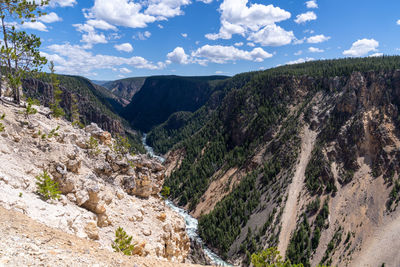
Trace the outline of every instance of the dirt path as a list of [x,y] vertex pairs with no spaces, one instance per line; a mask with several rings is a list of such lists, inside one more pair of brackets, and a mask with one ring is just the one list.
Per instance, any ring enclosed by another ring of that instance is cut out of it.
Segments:
[[0,206],[0,266],[102,266],[117,266],[150,267],[156,266],[165,267],[170,267],[199,266],[201,265],[182,264],[163,261],[146,257],[130,256],[126,256],[106,250],[100,248],[98,243],[72,235],[37,222],[25,215],[16,211],[8,210]]
[[313,149],[317,133],[305,127],[303,131],[302,138],[300,159],[297,166],[292,182],[289,186],[288,197],[285,206],[281,221],[282,221],[282,227],[280,232],[279,239],[278,249],[283,257],[285,257],[286,252],[290,239],[291,234],[296,226],[297,211],[298,209],[297,204],[299,193],[301,192],[304,182],[305,174],[305,170],[308,163],[310,159],[312,150]]

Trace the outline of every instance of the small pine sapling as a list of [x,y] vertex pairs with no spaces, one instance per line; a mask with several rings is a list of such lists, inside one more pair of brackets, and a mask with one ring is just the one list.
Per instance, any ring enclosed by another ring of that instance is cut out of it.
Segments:
[[121,252],[125,255],[132,255],[133,250],[137,243],[136,242],[132,244],[131,245],[132,240],[132,236],[127,235],[127,234],[123,229],[122,227],[118,227],[115,233],[115,237],[116,237],[113,243],[112,244],[112,248],[113,248],[115,252]]
[[57,118],[64,116],[65,116],[65,114],[64,110],[60,107],[60,103],[62,99],[62,95],[63,93],[59,86],[60,82],[55,73],[54,62],[50,60],[50,64],[49,68],[51,72],[50,76],[52,87],[53,85],[53,92],[54,98],[53,103],[50,104],[50,108],[54,117]]
[[54,136],[58,137],[59,135],[58,131],[60,128],[60,126],[55,127],[57,128],[52,129],[48,135],[48,138],[52,138]]
[[[3,123],[0,122],[0,132],[3,132],[5,129],[5,125],[4,127]],[[5,114],[4,112],[2,116],[0,116],[0,120],[4,120],[5,116]]]
[[101,154],[101,150],[99,148],[99,143],[97,139],[91,136],[87,142],[86,143],[88,149],[91,156],[96,156],[100,154]]
[[35,177],[37,181],[36,184],[38,187],[38,193],[44,200],[53,199],[59,199],[60,197],[61,191],[59,191],[58,183],[53,180],[47,172],[46,170],[41,174]]
[[24,114],[25,114],[26,119],[29,119],[29,115],[32,115],[37,113],[37,109],[32,106],[35,105],[40,105],[40,102],[36,99],[29,98],[27,99],[27,103],[26,105]]
[[114,140],[112,148],[115,153],[119,156],[121,157],[125,155],[130,152],[131,146],[131,145],[129,142],[128,138],[118,135],[117,135]]

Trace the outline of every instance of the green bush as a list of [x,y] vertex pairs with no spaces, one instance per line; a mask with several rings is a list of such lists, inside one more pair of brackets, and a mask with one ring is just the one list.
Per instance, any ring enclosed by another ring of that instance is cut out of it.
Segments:
[[[0,122],[0,132],[3,132],[5,129],[4,125],[2,125],[4,124]],[[5,116],[5,113],[3,113],[3,114],[0,118],[0,120],[4,120]]]
[[283,261],[282,257],[276,247],[272,247],[262,251],[261,252],[252,254],[251,259],[252,264],[256,267],[303,267],[303,264],[291,264],[289,260],[285,262]]
[[25,113],[26,118],[29,118],[29,115],[32,115],[37,113],[37,109],[33,108],[33,105],[40,105],[40,102],[36,99],[28,98],[27,101],[27,106],[26,104],[24,115]]
[[101,152],[101,150],[99,148],[99,143],[97,139],[91,136],[87,142],[86,143],[90,155],[95,156],[99,155]]
[[112,245],[112,249],[113,248],[115,252],[121,252],[125,255],[132,255],[133,250],[136,244],[137,243],[131,244],[132,240],[132,236],[127,235],[127,234],[123,229],[122,227],[118,227],[115,233],[115,237],[116,237]]
[[128,138],[118,135],[117,135],[114,140],[112,148],[114,152],[120,156],[122,156],[130,152],[131,146],[131,145],[129,142]]
[[61,191],[59,191],[58,183],[51,179],[50,175],[45,171],[40,175],[36,176],[37,181],[36,184],[38,187],[38,193],[44,200],[53,199],[59,199],[60,197]]

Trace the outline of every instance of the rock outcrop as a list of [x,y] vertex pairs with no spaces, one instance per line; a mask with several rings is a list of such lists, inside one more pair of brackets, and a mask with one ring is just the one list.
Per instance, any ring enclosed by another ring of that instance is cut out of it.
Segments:
[[[143,155],[120,154],[113,150],[111,135],[93,123],[84,129],[75,128],[65,120],[50,119],[42,115],[48,112],[45,107],[37,107],[40,112],[29,117],[29,124],[21,112],[22,108],[0,105],[0,114],[6,114],[3,123],[5,130],[0,136],[0,205],[8,209],[13,209],[24,213],[35,220],[68,233],[96,241],[104,248],[111,250],[111,244],[115,237],[115,231],[120,225],[138,243],[133,254],[168,260],[174,262],[185,262],[190,249],[190,242],[185,230],[185,224],[182,218],[168,207],[158,195],[162,187],[164,178],[164,167],[158,162]],[[57,183],[62,194],[59,201],[52,200],[44,201],[37,195],[36,176],[46,170]],[[97,145],[90,144],[90,137],[98,140]],[[59,127],[55,135],[48,134]],[[33,129],[27,126],[34,125]]]

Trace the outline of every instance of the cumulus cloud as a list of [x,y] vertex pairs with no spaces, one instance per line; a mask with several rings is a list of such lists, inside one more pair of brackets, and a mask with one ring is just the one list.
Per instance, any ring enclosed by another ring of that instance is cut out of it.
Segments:
[[248,38],[249,41],[254,41],[252,42],[258,43],[264,46],[280,46],[290,44],[295,38],[295,37],[292,31],[286,31],[280,27],[274,24],[270,25],[268,25],[259,31],[257,32],[251,33]]
[[221,14],[220,20],[221,22],[221,26],[218,33],[206,34],[205,37],[211,40],[222,39],[231,39],[233,34],[238,34],[244,36],[251,34],[255,34],[261,29],[262,33],[257,34],[261,36],[274,27],[276,27],[275,23],[288,19],[292,16],[290,13],[278,7],[272,5],[252,4],[248,5],[248,0],[224,0],[219,9]]
[[169,1],[161,0],[149,0],[149,4],[146,10],[145,9],[145,14],[147,14],[152,15],[157,17],[157,20],[164,20],[167,18],[178,16],[184,14],[180,7],[187,5],[191,3],[190,0],[167,0]]
[[43,22],[46,23],[52,23],[60,21],[62,21],[62,20],[55,12],[51,12],[51,13],[45,15],[38,18],[38,20]]
[[397,19],[397,23],[396,21],[397,25],[400,25],[400,19],[398,21]]
[[67,44],[55,44],[47,47],[49,53],[42,52],[42,55],[53,61],[56,65],[57,72],[61,72],[66,74],[85,75],[93,75],[93,69],[114,69],[117,67],[123,67],[124,65],[140,69],[146,69],[155,70],[165,68],[165,63],[163,62],[152,63],[144,58],[136,56],[127,58],[107,55],[97,54],[96,55],[89,51],[83,46]]
[[307,39],[307,43],[313,43],[313,44],[317,43],[321,43],[329,40],[331,37],[323,35],[323,34],[319,35],[312,36],[308,38]]
[[375,52],[379,46],[379,42],[373,39],[366,39],[364,38],[353,43],[350,49],[344,51],[343,54],[344,55],[352,57],[358,57],[363,56],[369,53],[370,52]]
[[255,48],[251,51],[241,50],[233,46],[209,45],[205,45],[192,52],[193,57],[206,60],[207,62],[211,62],[215,63],[222,64],[229,62],[229,61],[234,62],[238,60],[245,60],[257,62],[261,62],[265,60],[264,59],[272,57],[273,55],[265,51],[261,48]]
[[324,50],[319,48],[311,47],[309,47],[308,51],[312,53],[320,53],[324,52]]
[[294,21],[298,24],[305,23],[309,21],[315,20],[317,19],[317,15],[312,11],[308,11],[308,12],[298,15],[297,15],[295,20]]
[[39,21],[35,21],[35,22],[28,21],[21,25],[15,25],[17,29],[18,28],[29,29],[36,30],[40,31],[47,32],[48,30],[46,26],[46,25]]
[[84,9],[84,14],[87,19],[95,19],[102,20],[114,26],[121,26],[133,28],[143,28],[148,26],[148,24],[157,21],[163,20],[183,14],[181,7],[190,4],[190,0],[152,0],[142,1],[120,0],[95,0],[93,7],[89,9]]
[[187,38],[188,36],[188,34],[186,33],[181,33],[181,35],[182,37]]
[[114,46],[118,51],[125,52],[132,52],[133,50],[133,48],[131,44],[129,43],[125,43],[118,45],[114,45]]
[[305,57],[307,58],[299,58],[299,59],[287,62],[286,65],[290,65],[304,63],[306,62],[315,60],[316,59],[309,57]]
[[187,55],[182,47],[176,47],[173,51],[167,54],[168,61],[166,62],[168,63],[172,63],[170,62],[181,64],[188,64],[189,62],[189,56]]
[[239,47],[243,46],[243,42],[237,42],[233,44],[237,47]]
[[318,8],[318,3],[317,5],[316,0],[311,0],[309,1],[308,1],[305,3],[307,7],[307,8],[311,9],[312,8]]

